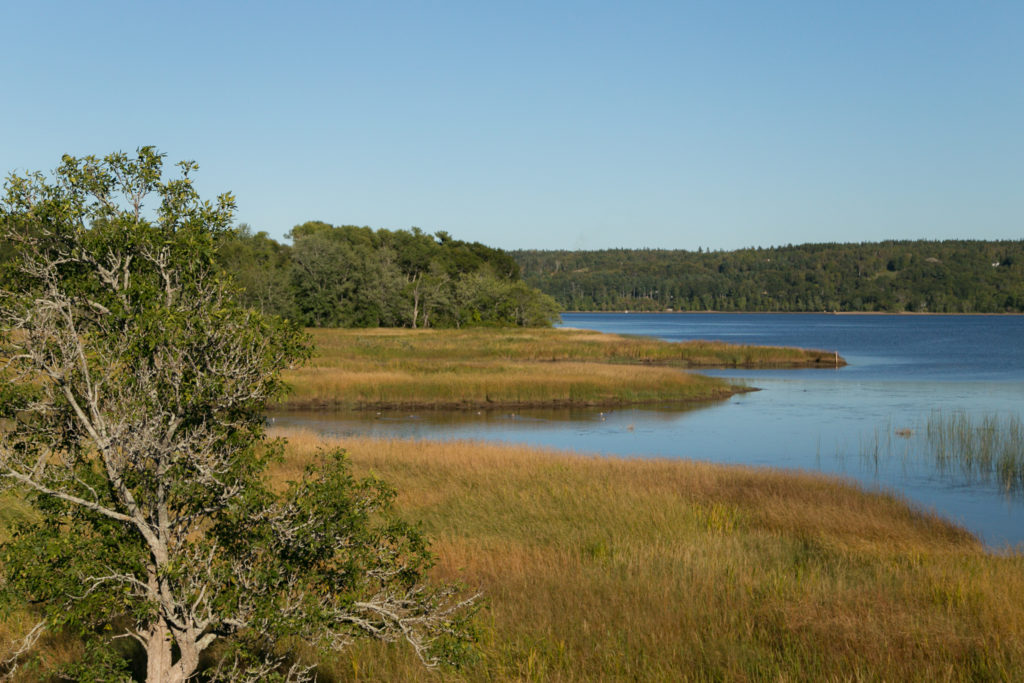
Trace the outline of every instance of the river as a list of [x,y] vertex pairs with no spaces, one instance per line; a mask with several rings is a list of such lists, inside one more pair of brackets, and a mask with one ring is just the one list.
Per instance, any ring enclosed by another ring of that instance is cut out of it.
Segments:
[[995,550],[1024,544],[1024,493],[1008,491],[996,480],[964,475],[959,469],[941,469],[927,456],[927,426],[954,416],[1019,420],[1024,416],[1024,316],[839,315],[815,314],[563,314],[563,326],[656,337],[668,340],[711,339],[742,343],[800,346],[839,352],[850,364],[840,369],[707,371],[759,389],[724,401],[692,407],[603,409],[390,413],[382,415],[299,413],[275,415],[279,424],[307,427],[333,434],[365,434],[436,439],[487,439],[547,446],[626,457],[665,457],[823,472],[849,478],[867,488],[893,491],[921,508],[933,510],[974,532]]

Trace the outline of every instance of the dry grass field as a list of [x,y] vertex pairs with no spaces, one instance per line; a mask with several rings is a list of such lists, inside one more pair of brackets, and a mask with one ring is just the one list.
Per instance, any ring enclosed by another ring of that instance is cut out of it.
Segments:
[[681,371],[686,368],[719,367],[834,367],[846,363],[832,352],[775,347],[740,346],[716,342],[675,343],[571,329],[476,329],[464,330],[344,329],[310,330],[316,354],[307,365],[286,374],[294,392],[277,408],[491,407],[577,405],[612,405],[721,399],[742,390],[723,381]]
[[614,459],[483,443],[350,439],[325,441],[308,432],[289,432],[288,460],[274,475],[290,479],[320,447],[345,447],[358,473],[377,475],[396,486],[400,512],[424,525],[438,558],[437,578],[458,580],[487,594],[487,608],[477,616],[482,633],[472,662],[462,671],[424,672],[407,649],[366,644],[323,666],[322,681],[435,679],[481,681],[721,680],[726,681],[883,680],[1024,680],[1024,556],[987,553],[970,534],[892,497],[869,493],[827,477],[689,462]]
[[[289,440],[285,460],[270,473],[278,483],[296,477],[321,448],[346,448],[356,474],[379,476],[396,487],[398,512],[424,526],[438,560],[434,573],[438,581],[456,580],[486,595],[485,607],[475,617],[480,634],[470,659],[461,670],[425,671],[407,646],[363,643],[321,664],[319,681],[704,681],[906,680],[927,681],[1024,680],[1024,555],[989,553],[967,532],[889,496],[870,493],[823,476],[681,461],[629,460],[473,442],[429,442],[352,438],[327,440],[306,431],[276,431]],[[0,626],[0,660],[9,641],[32,623],[24,611],[13,610]],[[58,635],[44,641],[45,657],[65,662],[81,649],[75,641]],[[15,500],[5,499],[0,527],[28,511]]]

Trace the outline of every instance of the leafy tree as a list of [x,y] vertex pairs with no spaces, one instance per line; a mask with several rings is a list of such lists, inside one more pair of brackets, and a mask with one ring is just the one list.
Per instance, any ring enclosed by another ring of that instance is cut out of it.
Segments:
[[361,250],[361,258],[357,268],[359,283],[355,291],[354,306],[358,314],[350,324],[362,327],[397,327],[404,316],[404,290],[406,282],[396,263],[395,251],[385,245],[374,249],[365,248]]
[[446,311],[450,311],[451,307],[452,294],[451,279],[441,266],[436,262],[431,262],[425,271],[420,271],[408,276],[408,283],[405,290],[407,297],[407,301],[411,302],[410,320],[412,328],[423,327],[429,327],[436,311],[442,316]]
[[300,314],[300,318],[305,324],[318,327],[331,327],[348,326],[354,314],[354,294],[359,282],[357,278],[358,255],[350,244],[333,239],[327,233],[317,233],[296,240],[292,256],[293,267],[292,280],[295,301]]
[[242,224],[221,239],[217,250],[219,262],[233,277],[240,290],[241,301],[248,307],[255,308],[263,313],[276,315],[287,318],[296,318],[294,295],[290,286],[291,261],[289,248],[276,242],[263,231],[253,233],[248,225]]
[[279,372],[308,353],[300,329],[241,305],[217,264],[216,245],[229,227],[235,200],[226,193],[213,202],[202,201],[190,181],[196,164],[182,162],[180,178],[163,181],[161,154],[146,146],[135,156],[65,158],[50,181],[41,174],[9,178],[0,207],[0,241],[6,246],[0,274],[0,386],[18,388],[0,392],[0,483],[35,507],[34,519],[17,525],[0,550],[0,604],[5,610],[32,609],[41,618],[4,666],[8,675],[32,653],[32,645],[46,629],[71,631],[85,640],[85,656],[62,673],[80,680],[128,680],[128,667],[115,643],[133,642],[146,661],[146,681],[186,681],[203,669],[207,680],[309,680],[312,665],[299,659],[294,646],[336,649],[361,635],[409,641],[425,661],[432,664],[459,642],[464,611],[451,589],[429,589],[423,579],[431,560],[422,536],[391,512],[392,491],[376,480],[354,480],[342,453],[327,453],[297,481],[275,489],[268,481],[267,466],[282,454],[282,443],[266,441],[262,411],[265,401],[283,390]]
[[560,319],[561,307],[555,299],[527,285],[520,280],[509,285],[508,297],[512,303],[512,317],[517,325],[525,327],[544,327],[551,326]]
[[456,286],[456,300],[458,304],[458,324],[462,326],[483,325],[499,326],[509,324],[524,326],[550,326],[559,317],[559,308],[554,299],[534,289],[519,281],[511,282],[496,275],[487,268],[459,279]]

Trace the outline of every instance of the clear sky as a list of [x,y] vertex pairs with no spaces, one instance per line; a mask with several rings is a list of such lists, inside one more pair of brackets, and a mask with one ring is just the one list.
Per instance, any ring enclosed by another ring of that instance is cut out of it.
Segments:
[[231,190],[239,201],[238,219],[279,239],[294,225],[311,219],[395,229],[415,226],[505,248],[732,248],[809,242],[928,238],[1022,239],[1024,230],[1024,1],[971,0],[619,2],[484,0],[437,2],[32,1],[3,3],[0,12],[0,171],[51,170],[64,153],[84,156],[154,144],[172,160],[196,159],[204,195]]

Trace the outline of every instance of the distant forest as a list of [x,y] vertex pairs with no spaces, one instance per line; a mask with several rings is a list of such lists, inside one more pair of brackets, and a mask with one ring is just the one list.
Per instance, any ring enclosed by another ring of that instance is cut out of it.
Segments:
[[889,241],[878,243],[842,244],[812,244],[727,251],[641,250],[618,249],[595,251],[512,251],[526,283],[555,298],[562,310],[569,311],[804,311],[978,313],[1024,312],[1024,241]]
[[353,226],[336,226],[316,221],[297,225],[291,232],[292,245],[278,243],[263,232],[253,233],[246,225],[225,236],[217,250],[223,266],[242,288],[243,299],[249,306],[315,327],[389,327],[548,326],[558,319],[558,303],[521,281],[518,263],[506,252],[481,244],[456,240],[443,231],[431,236],[418,229],[390,231]]
[[389,327],[546,326],[557,320],[559,311],[804,311],[978,313],[1024,312],[1024,241],[898,241],[852,244],[819,244],[720,251],[651,250],[549,251],[528,250],[509,252],[478,243],[456,240],[444,231],[431,235],[417,228],[394,231],[311,221],[294,227],[289,246],[243,226],[225,238],[218,251],[224,267],[242,287],[245,300],[250,306],[316,327]]

